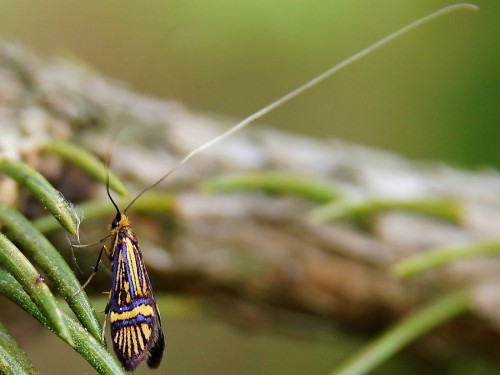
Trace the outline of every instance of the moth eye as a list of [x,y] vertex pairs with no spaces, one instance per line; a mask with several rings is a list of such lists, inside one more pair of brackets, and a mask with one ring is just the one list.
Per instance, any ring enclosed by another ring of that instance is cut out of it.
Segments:
[[120,213],[117,213],[117,214],[114,219],[111,225],[112,230],[113,229],[117,228],[120,224],[122,217]]

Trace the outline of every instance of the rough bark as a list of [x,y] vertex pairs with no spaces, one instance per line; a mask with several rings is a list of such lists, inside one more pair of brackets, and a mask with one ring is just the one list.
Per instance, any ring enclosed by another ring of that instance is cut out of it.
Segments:
[[[454,288],[468,286],[477,298],[472,316],[455,324],[449,333],[459,342],[470,343],[479,338],[493,353],[500,353],[498,329],[500,298],[500,258],[477,257],[453,263],[408,280],[397,279],[390,271],[393,264],[404,257],[438,246],[497,239],[500,233],[500,176],[493,168],[468,172],[439,163],[420,163],[389,153],[332,139],[318,140],[253,125],[196,157],[174,173],[157,189],[171,192],[175,199],[175,214],[167,220],[148,217],[133,218],[156,290],[205,296],[256,323],[269,316],[278,317],[298,313],[359,328],[377,330],[397,320],[426,301]],[[38,146],[48,139],[64,139],[81,145],[104,157],[113,148],[112,168],[136,192],[152,183],[195,147],[219,134],[235,122],[224,118],[195,112],[176,102],[159,100],[130,90],[125,84],[105,78],[85,67],[60,60],[43,60],[18,46],[3,44],[0,48],[0,144],[2,155],[25,159],[45,172],[68,198],[77,202],[103,193],[103,186],[88,181],[82,175],[38,154]],[[374,215],[365,227],[347,219],[316,225],[307,218],[317,204],[300,197],[267,194],[258,190],[209,195],[200,192],[199,183],[211,177],[248,171],[281,171],[321,181],[334,187],[346,201],[365,199],[449,199],[457,201],[461,209],[459,223],[453,223],[427,215],[401,211],[385,211]],[[5,179],[1,184],[4,199],[16,202],[18,191]]]

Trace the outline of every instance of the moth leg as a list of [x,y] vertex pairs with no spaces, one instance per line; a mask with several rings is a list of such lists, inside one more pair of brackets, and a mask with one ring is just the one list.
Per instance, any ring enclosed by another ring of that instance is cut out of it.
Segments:
[[97,261],[95,265],[92,273],[87,280],[83,283],[81,288],[72,295],[72,298],[82,291],[87,286],[98,271],[102,256],[103,252],[105,251],[107,252],[106,244],[101,247]]
[[107,344],[105,335],[106,323],[107,323],[110,306],[111,300],[111,295],[110,293],[109,298],[107,304],[104,311],[105,313],[105,317],[103,323],[101,335],[101,340],[107,348]]
[[111,232],[110,234],[109,234],[97,241],[85,244],[83,244],[77,243],[79,244],[74,243],[70,243],[71,247],[78,248],[85,248],[97,245],[97,244],[101,244],[107,240],[112,234]]

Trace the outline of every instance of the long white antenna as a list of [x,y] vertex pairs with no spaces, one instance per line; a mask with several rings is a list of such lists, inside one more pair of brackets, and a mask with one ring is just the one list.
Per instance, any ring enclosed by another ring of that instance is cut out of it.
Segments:
[[205,150],[235,133],[246,126],[308,90],[344,68],[354,63],[376,50],[414,29],[443,15],[457,11],[479,11],[479,7],[475,5],[466,3],[462,3],[449,6],[441,9],[414,21],[381,39],[373,44],[332,67],[299,87],[252,114],[223,133],[193,150],[173,168],[152,185],[148,187],[138,194],[129,204],[124,211],[125,211],[141,196],[147,191],[156,186],[178,168],[197,154]]

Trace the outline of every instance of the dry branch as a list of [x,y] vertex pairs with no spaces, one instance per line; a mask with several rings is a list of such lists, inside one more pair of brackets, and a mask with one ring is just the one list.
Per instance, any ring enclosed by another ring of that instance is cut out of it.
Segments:
[[[479,338],[495,353],[499,353],[500,258],[471,258],[432,270],[409,280],[400,280],[390,272],[391,266],[404,257],[438,246],[497,239],[500,234],[500,177],[496,170],[464,171],[438,163],[417,163],[393,154],[332,139],[318,140],[253,125],[189,162],[170,177],[157,189],[170,192],[175,198],[175,214],[168,220],[146,217],[134,221],[157,292],[162,290],[208,297],[249,318],[284,313],[300,313],[361,328],[378,329],[398,319],[430,298],[459,286],[469,286],[478,298],[472,317],[453,326],[453,338],[466,343]],[[105,157],[114,141],[112,168],[137,192],[154,181],[196,146],[217,135],[235,122],[195,112],[176,102],[163,101],[133,92],[123,84],[103,77],[86,67],[60,60],[42,60],[19,46],[4,44],[0,48],[0,145],[2,154],[27,160],[48,175],[69,199],[77,201],[103,194],[103,188],[55,160],[40,156],[37,149],[48,139],[69,140]],[[392,210],[372,215],[364,227],[349,220],[339,220],[324,224],[313,224],[308,215],[318,204],[299,197],[268,194],[261,191],[244,191],[211,195],[200,192],[199,184],[212,177],[250,171],[280,171],[331,184],[346,202],[367,199],[394,200],[455,200],[460,208],[458,223],[454,223],[423,214]],[[2,180],[0,187],[3,199],[18,202],[18,192],[8,180]]]

